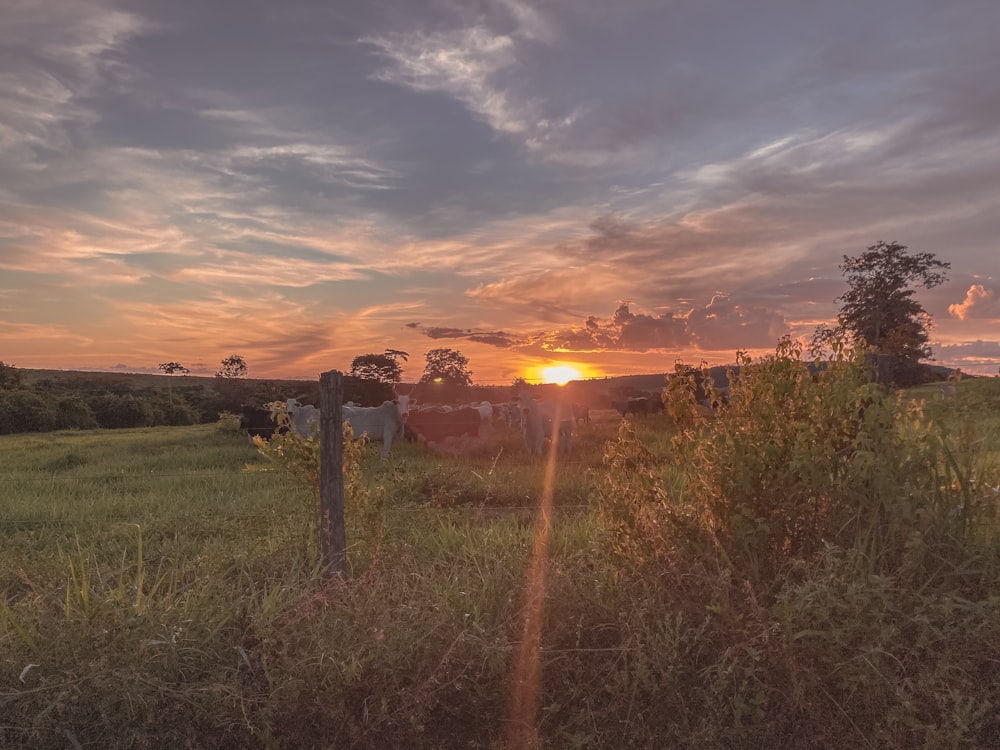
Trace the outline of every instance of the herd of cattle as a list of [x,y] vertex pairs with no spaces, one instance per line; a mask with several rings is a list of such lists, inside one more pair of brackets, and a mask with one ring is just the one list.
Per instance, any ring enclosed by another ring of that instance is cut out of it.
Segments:
[[[524,391],[510,403],[494,404],[485,401],[461,406],[417,405],[410,396],[403,395],[372,408],[349,403],[342,406],[344,422],[349,423],[355,436],[367,435],[369,440],[382,442],[382,457],[388,456],[394,441],[401,438],[443,449],[449,441],[478,438],[495,426],[521,430],[527,451],[533,455],[543,455],[547,444],[554,440],[558,451],[565,454],[571,450],[574,426],[590,422],[589,407],[557,399],[535,400],[529,391]],[[318,437],[320,412],[316,406],[300,404],[297,399],[288,399],[284,405],[275,404],[269,409],[244,405],[239,425],[250,435],[270,439],[274,434],[290,430],[305,438]],[[650,414],[663,408],[659,399],[654,397],[638,397],[611,404],[623,417]]]

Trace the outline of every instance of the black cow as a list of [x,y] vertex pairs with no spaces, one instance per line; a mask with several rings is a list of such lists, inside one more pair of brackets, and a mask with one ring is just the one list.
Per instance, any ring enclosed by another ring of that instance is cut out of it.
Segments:
[[267,409],[250,405],[241,405],[240,430],[245,430],[249,439],[258,436],[269,441],[273,435],[286,433],[289,428],[285,425],[277,425],[277,414]]

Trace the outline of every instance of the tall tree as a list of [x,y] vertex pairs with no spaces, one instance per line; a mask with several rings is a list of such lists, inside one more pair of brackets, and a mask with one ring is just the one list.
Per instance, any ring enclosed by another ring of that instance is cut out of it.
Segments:
[[929,358],[932,353],[928,343],[931,318],[921,304],[914,299],[915,287],[931,288],[945,282],[950,264],[939,260],[931,253],[909,254],[905,245],[880,241],[855,258],[846,255],[840,267],[846,277],[849,290],[834,301],[843,302],[836,329],[818,329],[817,339],[827,338],[838,329],[848,332],[856,339],[863,339],[879,354],[889,355],[896,363],[893,368],[897,372],[911,369],[922,359]]
[[177,362],[169,362],[165,363],[159,363],[158,368],[168,375],[172,375],[177,372],[184,374],[188,373],[189,369]]
[[443,383],[448,385],[464,387],[472,385],[472,374],[468,369],[468,359],[458,351],[448,348],[439,348],[428,351],[425,356],[426,363],[424,372],[420,379],[419,383]]
[[247,402],[254,386],[247,378],[248,374],[248,366],[242,355],[234,354],[222,360],[220,368],[215,374],[215,388],[222,399],[222,404],[226,410],[238,412],[242,404]]
[[402,368],[399,360],[408,360],[408,353],[398,350],[388,349],[382,354],[371,354],[359,355],[352,360],[349,375],[364,380],[371,380],[383,383],[400,383],[402,376]]
[[[169,376],[179,372],[186,375],[190,370],[178,362],[167,362],[158,364],[159,369]],[[168,396],[171,404],[173,403],[172,398],[172,383],[168,378]]]
[[234,354],[222,360],[220,369],[215,373],[216,377],[228,379],[239,378],[245,378],[248,373],[248,367],[245,360],[241,355]]

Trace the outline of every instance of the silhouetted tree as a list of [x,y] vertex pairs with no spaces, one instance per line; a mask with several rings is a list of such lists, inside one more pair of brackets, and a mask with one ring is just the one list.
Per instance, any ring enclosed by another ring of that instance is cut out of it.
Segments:
[[241,355],[233,354],[221,361],[221,367],[215,374],[215,389],[221,398],[221,406],[225,409],[234,413],[239,411],[242,403],[247,402],[253,390],[253,383],[247,380],[248,368],[245,360]]
[[879,366],[883,375],[896,382],[910,378],[921,359],[929,358],[933,352],[927,344],[931,325],[930,315],[913,297],[915,287],[931,288],[945,282],[950,264],[939,260],[931,253],[907,254],[907,247],[898,243],[879,241],[857,257],[845,256],[840,268],[846,276],[849,290],[834,301],[843,302],[836,327],[820,326],[812,339],[817,346],[838,339],[845,332],[857,340],[863,339],[881,361],[892,364]]
[[448,385],[464,387],[471,386],[472,382],[472,374],[468,369],[468,359],[458,351],[448,348],[439,348],[428,351],[425,356],[426,363],[424,372],[420,379],[419,383],[442,383]]
[[402,367],[399,360],[407,361],[408,353],[397,350],[388,349],[382,354],[366,354],[357,356],[352,360],[349,375],[364,380],[371,380],[383,383],[400,383],[402,378]]
[[219,378],[230,379],[243,378],[247,377],[248,371],[248,367],[243,357],[237,354],[233,354],[221,361],[221,368],[214,374]]
[[159,363],[158,368],[168,375],[172,375],[177,372],[180,372],[185,374],[189,372],[189,369],[177,362],[168,362],[166,363]]
[[[157,365],[159,369],[169,376],[177,372],[184,374],[188,373],[189,369],[177,362],[168,362]],[[168,396],[171,403],[172,403],[172,383],[168,378]]]
[[472,381],[467,358],[458,351],[447,348],[429,350],[425,355],[426,363],[424,372],[414,395],[421,402],[457,403],[468,398]]

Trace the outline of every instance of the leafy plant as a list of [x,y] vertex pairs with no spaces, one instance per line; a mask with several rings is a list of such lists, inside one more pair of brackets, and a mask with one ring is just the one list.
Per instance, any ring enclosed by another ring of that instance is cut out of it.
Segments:
[[[250,471],[279,470],[309,489],[314,505],[304,511],[317,521],[310,524],[312,537],[319,531],[318,518],[321,464],[320,441],[318,437],[302,438],[293,429],[274,435],[269,441],[255,435],[253,442],[259,453],[269,460],[269,465],[249,464],[245,468]],[[384,527],[382,493],[366,484],[361,470],[363,450],[368,441],[366,434],[355,440],[350,424],[345,421],[343,425],[343,470],[345,501],[344,515],[366,536],[376,540],[381,537]],[[266,405],[272,410],[279,425],[288,426],[289,418],[282,403],[278,402]]]

